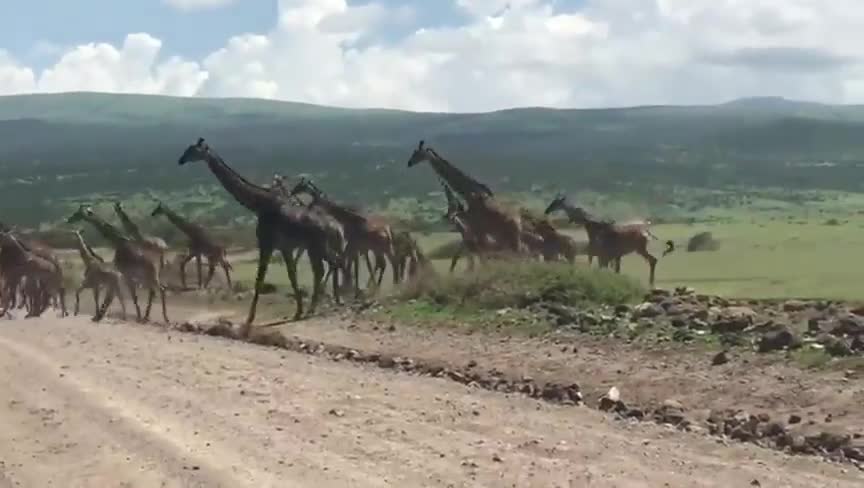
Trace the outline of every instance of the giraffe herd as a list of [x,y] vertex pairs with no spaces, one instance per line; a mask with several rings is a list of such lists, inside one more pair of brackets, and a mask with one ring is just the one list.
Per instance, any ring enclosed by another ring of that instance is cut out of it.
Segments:
[[[204,163],[223,188],[240,204],[255,215],[258,262],[251,302],[241,335],[249,334],[273,252],[278,251],[283,257],[295,301],[295,320],[315,312],[328,279],[332,281],[332,296],[338,305],[346,288],[359,295],[360,260],[364,261],[369,275],[366,290],[377,290],[382,284],[387,265],[391,267],[393,284],[406,281],[422,271],[434,272],[415,237],[406,231],[394,229],[385,217],[334,201],[310,179],[301,176],[290,190],[280,175],[275,175],[270,186],[257,185],[240,175],[219,156],[202,137],[183,152],[177,164]],[[443,158],[436,150],[420,141],[406,164],[410,169],[426,161],[437,175],[448,204],[444,218],[462,238],[450,264],[451,273],[462,256],[468,260],[468,270],[473,270],[476,262],[504,256],[574,263],[580,247],[573,238],[555,228],[547,219],[551,213],[563,211],[570,222],[584,226],[588,235],[588,264],[596,257],[601,268],[613,265],[619,273],[621,257],[632,252],[641,255],[649,264],[649,281],[653,285],[657,259],[646,250],[650,238],[655,239],[646,222],[623,224],[596,219],[561,196],[554,198],[541,217],[503,205],[488,188]],[[84,267],[83,279],[76,290],[74,313],[78,314],[81,292],[90,288],[94,299],[94,321],[102,320],[115,297],[126,315],[124,287],[128,290],[138,321],[148,321],[153,301],[158,293],[164,321],[168,323],[164,272],[168,247],[163,239],[143,234],[119,202],[113,208],[121,224],[119,228],[98,215],[88,205],[82,205],[66,219],[69,224],[88,223],[114,248],[113,261],[107,262],[86,243],[79,229],[74,231],[76,247]],[[1,315],[16,307],[26,308],[29,316],[40,316],[52,302],[61,306],[61,315],[66,315],[63,269],[50,247],[0,224]],[[180,215],[160,201],[150,214],[154,218],[163,216],[188,238],[188,245],[178,260],[182,286],[186,288],[186,264],[195,259],[198,288],[208,288],[217,268],[221,268],[230,289],[232,269],[225,246],[217,242],[204,227]],[[307,310],[299,284],[297,265],[304,252],[308,258],[312,272],[312,293]],[[148,291],[147,306],[142,314],[137,292],[139,288]],[[202,274],[202,257],[207,260],[208,272],[205,279]],[[673,242],[667,241],[664,256],[674,250]]]

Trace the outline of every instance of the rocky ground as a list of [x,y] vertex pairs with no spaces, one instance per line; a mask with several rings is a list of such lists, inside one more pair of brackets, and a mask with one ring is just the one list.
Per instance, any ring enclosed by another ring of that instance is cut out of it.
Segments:
[[[114,323],[92,324],[86,318],[5,320],[0,325],[0,378],[5,394],[0,406],[0,487],[235,487],[538,486],[646,487],[669,486],[716,487],[741,486],[835,487],[860,486],[862,475],[847,465],[831,464],[814,457],[796,457],[752,445],[719,443],[703,435],[649,423],[627,423],[590,408],[552,404],[521,394],[492,392],[473,384],[397,371],[408,368],[405,360],[381,357],[350,363],[350,350],[339,360],[152,326]],[[279,335],[257,333],[259,343]]]
[[[538,320],[554,324],[551,332],[534,338],[502,331],[431,327],[429,323],[409,325],[389,319],[378,304],[298,322],[254,329],[248,343],[211,336],[234,336],[246,302],[214,302],[206,307],[172,300],[172,327],[117,323],[94,325],[82,318],[3,321],[0,325],[0,377],[9,398],[0,413],[0,486],[105,486],[105,480],[124,480],[129,486],[253,486],[316,485],[337,486],[857,486],[864,482],[864,362],[861,357],[863,311],[854,304],[799,300],[775,301],[731,300],[680,290],[651,292],[641,305],[582,309],[534,300],[518,312],[504,308],[493,315],[501,323],[524,319],[526,309]],[[263,304],[262,322],[268,322],[269,301],[284,300],[272,294]]]
[[[269,334],[263,341],[299,351],[416,373],[449,378],[453,381],[495,391],[512,392],[567,405],[586,404],[626,421],[650,421],[714,437],[723,442],[745,442],[794,454],[814,455],[859,468],[864,467],[864,410],[864,362],[861,357],[864,332],[864,311],[856,305],[823,301],[789,300],[782,301],[736,300],[700,295],[686,288],[672,291],[654,290],[641,305],[583,309],[541,302],[524,305],[540,318],[557,325],[553,333],[537,338],[420,327],[372,319],[354,313],[284,326],[279,337]],[[510,310],[504,309],[495,315],[500,322],[509,321]],[[230,334],[228,330],[213,329],[214,334]],[[375,306],[363,308],[374,313]]]

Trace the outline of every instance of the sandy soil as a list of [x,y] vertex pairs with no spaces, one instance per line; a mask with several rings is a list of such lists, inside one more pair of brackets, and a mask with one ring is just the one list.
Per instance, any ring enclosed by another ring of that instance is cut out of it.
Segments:
[[458,331],[383,324],[365,320],[328,318],[308,320],[286,325],[281,329],[286,335],[354,348],[364,351],[428,360],[443,361],[456,367],[475,362],[478,369],[497,370],[515,378],[528,375],[538,381],[580,385],[586,401],[593,404],[613,386],[619,389],[625,403],[645,407],[657,406],[667,399],[682,403],[691,418],[702,420],[707,419],[711,410],[733,409],[755,414],[766,413],[783,422],[792,415],[799,415],[804,421],[795,429],[806,435],[824,431],[864,437],[864,370],[853,371],[830,369],[818,371],[803,369],[792,360],[784,360],[781,353],[768,355],[741,352],[731,355],[729,363],[718,366],[712,365],[713,352],[676,343],[647,347],[629,345],[618,339],[606,339],[577,334],[545,337],[541,339],[462,333]]
[[644,424],[623,425],[587,408],[559,407],[521,397],[477,390],[442,379],[406,375],[222,339],[171,332],[153,326],[91,323],[85,318],[53,319],[47,313],[44,319],[0,321],[0,382],[5,396],[0,404],[0,487],[208,487],[547,486],[577,487],[740,486],[862,486],[860,472],[809,458],[793,458],[752,446],[724,446],[704,437]]

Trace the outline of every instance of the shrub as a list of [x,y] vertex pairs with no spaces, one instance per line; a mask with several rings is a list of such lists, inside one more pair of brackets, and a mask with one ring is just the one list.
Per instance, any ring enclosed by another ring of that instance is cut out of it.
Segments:
[[399,292],[401,298],[422,300],[445,306],[461,306],[492,310],[508,307],[523,308],[538,302],[552,302],[570,305],[583,305],[600,303],[613,304],[632,302],[644,296],[645,290],[635,279],[625,275],[615,274],[607,270],[594,269],[562,263],[555,263],[496,260],[477,267],[474,272],[454,275],[425,275],[407,284]]
[[715,240],[711,232],[701,232],[690,238],[687,245],[687,252],[712,251],[719,249],[719,244],[717,240]]

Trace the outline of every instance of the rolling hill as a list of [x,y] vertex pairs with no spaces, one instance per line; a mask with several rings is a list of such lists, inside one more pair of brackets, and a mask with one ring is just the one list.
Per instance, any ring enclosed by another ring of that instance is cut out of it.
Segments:
[[[299,103],[249,99],[214,99],[90,93],[0,96],[0,206],[22,208],[34,194],[65,197],[96,192],[126,193],[155,188],[167,191],[214,184],[211,176],[201,168],[177,168],[176,159],[186,146],[202,136],[239,171],[259,181],[268,181],[275,170],[284,174],[311,173],[330,190],[349,199],[380,200],[398,196],[423,195],[438,189],[427,168],[407,170],[405,163],[419,139],[425,139],[443,155],[498,190],[524,190],[532,187],[589,188],[600,191],[657,184],[708,186],[736,184],[831,188],[861,190],[864,154],[864,106],[829,105],[770,97],[741,99],[718,105],[579,109],[522,108],[483,113],[418,113],[398,110],[338,108]],[[827,160],[832,166],[814,166]]]

